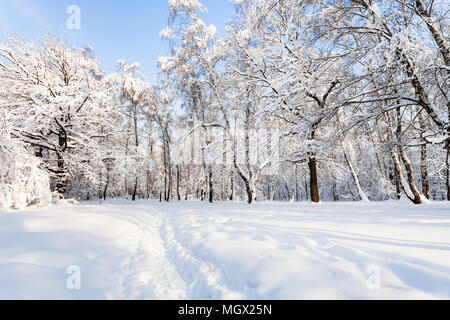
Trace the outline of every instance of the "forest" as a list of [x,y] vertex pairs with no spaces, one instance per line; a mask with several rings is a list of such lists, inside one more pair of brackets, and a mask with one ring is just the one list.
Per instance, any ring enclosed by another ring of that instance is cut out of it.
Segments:
[[311,202],[332,201],[381,201],[405,198],[418,205],[431,201],[450,201],[450,58],[448,2],[419,0],[234,0],[235,14],[228,22],[225,34],[219,35],[215,27],[203,21],[208,9],[196,0],[169,0],[170,16],[167,27],[159,34],[171,48],[158,59],[159,74],[157,83],[149,83],[141,72],[139,64],[118,59],[115,73],[107,74],[103,71],[92,47],[77,48],[57,36],[45,34],[39,42],[24,41],[19,35],[9,35],[0,45],[0,208],[17,209],[32,206],[46,206],[59,201],[81,201],[117,198],[136,199],[156,199],[160,201],[248,202],[273,201]]

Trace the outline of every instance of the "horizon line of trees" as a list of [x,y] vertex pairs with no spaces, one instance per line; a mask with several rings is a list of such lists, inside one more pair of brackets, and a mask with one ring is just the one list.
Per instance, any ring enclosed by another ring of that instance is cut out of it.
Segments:
[[[450,64],[448,5],[445,1],[407,0],[235,0],[236,15],[228,22],[225,35],[218,38],[216,28],[202,21],[206,8],[196,0],[169,0],[170,19],[161,36],[171,45],[171,51],[158,59],[160,78],[157,84],[149,85],[139,70],[139,64],[118,60],[116,73],[104,75],[91,48],[75,48],[55,37],[47,36],[39,43],[27,42],[11,36],[0,44],[0,208],[18,208],[31,205],[48,205],[51,201],[74,198],[80,200],[116,197],[156,199],[160,200],[245,201],[372,201],[407,198],[416,205],[432,200],[450,200],[450,117],[449,78]],[[195,135],[196,144],[185,143]]]

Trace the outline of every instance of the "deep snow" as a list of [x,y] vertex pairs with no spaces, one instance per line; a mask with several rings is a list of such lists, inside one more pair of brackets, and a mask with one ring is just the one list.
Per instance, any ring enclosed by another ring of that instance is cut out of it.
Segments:
[[[212,205],[198,202],[176,203],[110,201],[105,204],[89,203],[76,206],[61,206],[45,209],[31,209],[18,212],[0,212],[0,299],[312,299],[450,299],[450,203],[437,203],[414,206],[406,202],[368,203],[323,203],[318,205],[289,203],[217,203]],[[74,265],[81,269],[81,290],[69,290],[66,285],[68,277],[67,268]]]

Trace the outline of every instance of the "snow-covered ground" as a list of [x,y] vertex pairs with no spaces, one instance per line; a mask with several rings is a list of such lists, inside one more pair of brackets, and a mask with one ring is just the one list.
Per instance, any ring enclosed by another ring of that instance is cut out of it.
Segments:
[[[288,299],[450,299],[450,206],[447,202],[414,206],[408,203],[325,203],[320,205],[285,203],[260,203],[249,205],[242,203],[219,203],[211,205],[197,202],[175,203],[110,201],[106,204],[90,203],[77,206],[62,206],[45,209],[31,209],[18,212],[0,212],[0,299]],[[81,290],[69,290],[66,281],[78,273],[67,274],[69,266],[80,267]]]

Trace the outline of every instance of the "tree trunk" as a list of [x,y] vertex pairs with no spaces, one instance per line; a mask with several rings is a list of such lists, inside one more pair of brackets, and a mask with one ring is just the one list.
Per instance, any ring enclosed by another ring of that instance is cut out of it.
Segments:
[[310,196],[310,192],[309,191],[307,179],[306,178],[304,182],[305,186],[305,199],[308,200],[309,200]]
[[204,179],[204,183],[202,193],[202,201],[206,201],[206,199],[208,191],[208,173],[205,156],[205,151],[203,147],[202,152],[203,171]]
[[137,192],[138,184],[138,177],[136,177],[135,180],[134,188],[132,197],[132,201],[136,201]]
[[177,197],[178,201],[181,201],[180,186],[180,166],[178,165],[176,166],[177,172],[177,185],[176,189],[177,193]]
[[186,180],[187,182],[186,186],[185,201],[189,200],[189,195],[191,191],[190,190],[190,165],[187,165],[187,176]]
[[214,197],[213,180],[213,173],[212,166],[210,166],[209,169],[209,180],[208,178],[209,184],[209,202],[212,203],[214,202]]
[[106,164],[106,180],[105,187],[103,191],[103,200],[106,200],[107,196],[107,191],[109,186],[110,178],[110,169],[108,164]]
[[[243,181],[245,185],[247,196],[247,201],[250,205],[253,201],[253,192],[250,183],[249,179],[241,172],[240,168],[236,165],[235,166],[239,175]],[[236,158],[235,161],[236,163]]]
[[271,193],[270,197],[271,201],[275,201],[277,186],[278,188],[278,179],[279,178],[275,177],[273,182],[272,184]]
[[421,154],[421,164],[422,184],[422,192],[424,196],[428,199],[429,199],[429,190],[430,190],[428,173],[427,164],[427,145],[423,145],[422,147]]
[[164,141],[163,146],[163,154],[164,172],[164,201],[168,201],[168,176],[167,159],[167,155],[166,144]]
[[397,169],[399,176],[401,186],[407,197],[409,199],[415,204],[421,204],[422,202],[420,194],[414,182],[411,165],[408,158],[404,159],[406,155],[403,148],[399,147],[399,150],[407,171],[407,181],[405,180],[402,167],[398,156],[395,152],[394,148],[392,146],[391,150],[395,165]]
[[252,204],[253,200],[253,194],[252,190],[250,186],[250,184],[247,180],[245,183],[245,184],[248,200],[247,199],[248,204]]
[[395,184],[396,190],[396,196],[397,200],[400,200],[401,198],[401,180],[399,171],[397,166],[395,162],[397,160],[393,158],[394,166],[394,173],[393,180]]
[[152,178],[151,177],[151,172],[147,170],[147,173],[146,178],[147,176],[146,183],[146,198],[147,200],[150,199],[150,187]]
[[[401,139],[403,133],[402,128],[402,117],[400,108],[397,108],[396,112],[397,116],[397,129],[396,133],[397,141],[397,148],[399,152],[402,161],[405,167],[407,175],[407,183],[412,194],[413,195],[407,195],[414,204],[422,204],[422,198],[418,189],[415,183],[414,178],[411,162],[407,156],[404,148],[402,144],[402,137]],[[399,165],[401,169],[401,164],[399,164]]]
[[[393,144],[393,138],[390,139],[391,145],[391,152],[394,160],[394,164],[397,168],[401,182],[402,187],[405,192],[406,196],[415,204],[422,204],[422,197],[415,183],[414,178],[411,162],[407,156],[404,148],[402,144],[402,136],[403,132],[402,127],[402,118],[401,109],[397,107],[396,112],[396,122],[397,127],[395,135],[396,135],[395,145],[397,145],[398,155]],[[407,180],[405,182],[402,166],[399,159],[398,154],[400,155],[402,161],[405,167],[407,176]],[[391,130],[391,138],[392,136],[392,126],[395,121],[391,113],[389,113],[389,119]]]
[[57,155],[58,159],[57,162],[58,168],[56,176],[57,176],[56,186],[56,190],[58,194],[60,199],[64,199],[64,196],[66,192],[67,186],[67,172],[66,172],[64,160],[62,156],[62,152],[63,154],[67,145],[67,139],[65,131],[61,130],[59,133],[59,145],[62,150]]
[[309,165],[310,177],[310,191],[311,201],[315,203],[319,203],[320,202],[319,191],[318,183],[317,170],[317,163],[316,159],[313,155],[312,157],[310,157],[308,165]]
[[67,186],[67,179],[66,172],[64,166],[64,161],[59,155],[58,158],[58,169],[57,173],[56,190],[58,194],[60,199],[64,199],[64,196],[66,192]]
[[104,189],[103,194],[103,200],[106,200],[107,196],[108,184],[108,182],[107,182]]
[[448,151],[447,149],[446,166],[446,172],[447,180],[446,184],[447,188],[447,200],[450,201],[450,167],[449,163],[450,157],[450,148]]
[[335,181],[333,180],[332,184],[333,198],[333,199],[336,203],[339,199],[337,192],[337,185]]
[[169,157],[168,164],[168,186],[167,197],[166,201],[169,203],[172,197],[172,187],[173,183],[172,178],[172,167],[170,162],[170,158]]
[[411,163],[404,150],[400,145],[400,154],[407,173],[407,179],[410,189],[414,196],[414,199],[412,200],[414,204],[420,204],[422,203],[422,199],[419,191],[415,184],[414,179]]
[[[431,198],[429,196],[430,185],[429,184],[429,178],[427,166],[427,145],[425,139],[422,138],[422,143],[424,143],[421,147],[421,167],[422,189],[422,193],[427,199]],[[421,135],[423,135],[427,129],[425,123],[424,118],[421,111],[419,109],[418,117],[421,131]]]
[[234,191],[235,175],[235,168],[236,167],[232,166],[231,175],[231,193],[229,198],[231,202],[232,201],[234,200]]
[[[139,144],[138,125],[138,112],[137,105],[134,105],[133,113],[134,127],[135,142],[136,150],[136,154],[138,151]],[[138,186],[138,174],[136,173],[134,188],[132,197],[132,201],[136,201],[137,190]],[[138,159],[137,159],[138,161],[140,160]]]
[[346,153],[344,151],[344,157],[346,161],[353,178],[358,191],[359,196],[361,199],[361,201],[368,202],[369,200],[367,196],[362,189],[360,183],[360,181],[352,164]]

